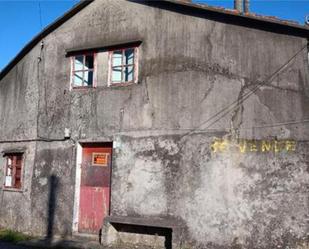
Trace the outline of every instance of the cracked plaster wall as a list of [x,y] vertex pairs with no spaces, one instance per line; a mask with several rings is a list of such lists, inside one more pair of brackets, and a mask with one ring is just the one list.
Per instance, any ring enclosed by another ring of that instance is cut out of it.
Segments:
[[22,183],[22,189],[18,191],[7,190],[3,189],[4,181],[4,177],[6,163],[6,159],[1,156],[0,159],[1,170],[0,173],[1,184],[0,199],[0,227],[2,228],[11,229],[27,233],[28,234],[32,234],[32,224],[31,203],[32,198],[31,197],[31,181],[33,173],[33,167],[35,159],[35,152],[36,146],[35,142],[28,143],[24,143],[12,144],[0,144],[0,152],[15,149],[20,149],[24,150],[23,158]]
[[[114,141],[111,214],[176,219],[187,227],[184,239],[186,246],[215,249],[220,248],[305,248],[308,230],[308,142],[309,131],[308,123],[286,126],[255,128],[272,123],[309,119],[309,94],[307,50],[303,50],[272,82],[261,87],[244,102],[239,101],[257,84],[265,81],[307,43],[306,39],[299,37],[240,26],[231,23],[219,22],[198,16],[183,14],[126,1],[107,0],[94,2],[45,38],[43,50],[34,49],[24,58],[35,63],[37,54],[41,54],[39,74],[45,76],[38,81],[33,80],[31,91],[39,84],[39,109],[29,113],[38,117],[38,134],[43,137],[62,138],[65,127],[70,127],[74,140],[101,141]],[[125,87],[108,87],[101,79],[99,88],[77,91],[69,91],[70,59],[65,57],[66,50],[84,47],[94,47],[120,43],[141,39],[139,84]],[[47,196],[46,179],[55,173],[60,180],[59,206],[56,210],[56,233],[65,234],[71,233],[69,224],[72,213],[75,166],[71,145],[58,143],[48,145],[39,143],[32,184],[31,204],[33,217],[42,216],[34,219],[31,230],[38,233],[46,228],[46,200]],[[210,150],[213,139],[221,137],[251,139],[294,139],[298,141],[297,151],[292,153],[256,153],[242,154],[234,150],[221,154],[215,154]],[[239,108],[233,109],[224,116],[208,120],[235,101],[240,103]],[[20,67],[21,61],[5,79],[5,84],[12,83],[16,68]],[[35,132],[30,127],[23,132]]]

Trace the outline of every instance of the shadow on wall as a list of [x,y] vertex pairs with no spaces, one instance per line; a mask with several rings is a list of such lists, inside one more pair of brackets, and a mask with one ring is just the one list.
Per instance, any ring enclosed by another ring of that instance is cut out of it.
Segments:
[[113,227],[118,231],[116,232],[124,232],[134,234],[140,234],[151,235],[160,236],[164,237],[164,248],[167,249],[172,249],[172,230],[167,228],[154,227],[142,226],[130,225],[126,224],[112,223]]
[[49,178],[49,191],[47,207],[48,212],[47,219],[47,226],[46,237],[47,241],[51,241],[53,237],[53,232],[55,216],[56,203],[57,199],[57,195],[59,184],[59,180],[57,176],[53,175],[52,174]]
[[[54,240],[53,239],[55,234],[55,217],[57,210],[57,204],[59,191],[60,181],[59,177],[55,175],[51,175],[48,180],[48,193],[47,208],[46,229],[46,235],[45,239],[41,241],[44,246],[44,243],[54,246],[66,247],[66,242],[65,238],[70,234],[71,235],[70,229],[66,226],[65,229],[61,235],[63,239],[58,241],[57,241],[56,245]],[[100,230],[98,235],[100,240],[101,240],[102,235],[102,231]],[[40,246],[41,244],[37,245]]]

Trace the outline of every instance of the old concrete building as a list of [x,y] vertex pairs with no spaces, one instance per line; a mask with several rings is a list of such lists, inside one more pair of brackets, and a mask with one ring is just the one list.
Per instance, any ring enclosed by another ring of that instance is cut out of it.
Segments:
[[155,1],[95,0],[80,3],[33,39],[0,74],[0,147],[1,155],[0,226],[36,235],[65,236],[88,234],[98,235],[102,226],[102,242],[115,243],[128,239],[142,243],[155,243],[165,239],[165,247],[224,249],[230,248],[267,249],[279,248],[302,249],[308,248],[309,116],[309,86],[308,45],[309,29],[296,24],[232,10],[224,10],[177,0]]

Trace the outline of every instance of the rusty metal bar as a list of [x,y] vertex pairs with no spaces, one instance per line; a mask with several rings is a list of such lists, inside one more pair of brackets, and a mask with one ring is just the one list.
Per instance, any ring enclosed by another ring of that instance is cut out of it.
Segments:
[[250,6],[250,1],[248,0],[244,0],[244,13],[249,13],[250,12],[249,8]]
[[242,13],[243,11],[243,0],[234,0],[234,8],[240,12]]

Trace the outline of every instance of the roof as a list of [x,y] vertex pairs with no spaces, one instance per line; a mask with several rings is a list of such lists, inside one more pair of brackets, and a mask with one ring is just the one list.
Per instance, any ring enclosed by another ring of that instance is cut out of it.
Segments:
[[77,13],[84,8],[89,4],[95,0],[82,0],[74,6],[62,16],[49,25],[45,28],[38,34],[28,43],[25,46],[4,68],[0,73],[0,80],[4,78],[7,73],[21,60],[24,56],[44,38],[49,34],[52,32]]
[[191,1],[179,0],[164,0],[167,2],[178,4],[185,6],[199,9],[204,10],[205,10],[233,16],[244,17],[242,18],[260,21],[268,23],[272,23],[294,28],[304,30],[309,32],[309,26],[301,25],[297,22],[296,21],[280,19],[274,16],[269,16],[256,14],[252,12],[244,13],[242,13],[235,9],[229,9],[221,7],[216,7],[205,4],[192,3]]
[[[189,1],[179,0],[169,0],[155,1],[147,0],[143,1],[139,0],[126,0],[129,1],[156,7],[175,10],[188,15],[196,15],[220,21],[233,21],[238,25],[255,28],[262,28],[274,32],[281,32],[309,38],[309,27],[290,21],[281,20],[275,17],[258,15],[251,13],[241,13],[236,10],[214,7],[204,4],[193,3]],[[7,65],[0,73],[0,80],[4,78],[7,73],[34,47],[44,38],[88,5],[95,0],[82,0],[74,6],[62,16],[44,29],[29,42]]]

